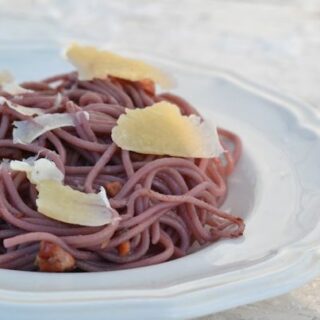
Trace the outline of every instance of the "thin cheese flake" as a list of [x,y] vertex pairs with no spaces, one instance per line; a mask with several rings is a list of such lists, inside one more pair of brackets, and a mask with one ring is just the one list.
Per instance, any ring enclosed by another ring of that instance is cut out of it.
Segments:
[[79,73],[79,78],[82,80],[91,80],[95,78],[99,78],[103,79],[107,76],[112,76],[127,80],[136,81],[149,79],[160,85],[162,87],[167,89],[172,87],[174,84],[173,80],[165,73],[157,68],[138,60],[126,58],[108,51],[100,50],[92,46],[84,46],[76,44],[71,44],[66,51],[66,56],[71,63],[76,67]]
[[64,178],[63,174],[56,166],[53,162],[47,159],[42,158],[37,160],[34,156],[29,158],[22,161],[16,160],[12,160],[10,163],[10,168],[15,171],[21,171],[26,173],[28,178],[33,184],[37,184],[42,181],[49,180],[56,181],[62,183]]
[[223,152],[223,148],[220,143],[216,127],[212,125],[195,115],[183,116],[177,106],[168,102],[160,102],[143,109],[127,109],[125,114],[121,115],[112,131],[112,140],[121,148],[127,150],[145,154],[166,155],[172,156],[198,158],[210,158],[219,156]]
[[[44,133],[58,128],[65,127],[75,126],[75,115],[71,114],[63,114],[57,113],[55,114],[46,114],[38,116],[32,119],[20,121],[14,121],[13,123],[15,127],[13,130],[13,142],[16,143],[26,144],[30,143],[40,136]],[[87,118],[89,118],[89,114],[86,112],[84,112]],[[82,110],[78,112],[83,112]]]
[[24,115],[31,116],[44,114],[44,113],[43,109],[34,107],[26,107],[12,102],[4,97],[0,97],[0,103],[1,105],[5,104],[10,108]]
[[13,82],[14,81],[14,77],[13,76],[9,71],[5,70],[1,70],[0,73],[0,84],[1,86],[7,83]]
[[22,95],[20,94],[29,93],[33,91],[26,89],[22,87],[16,83],[15,82],[11,82],[2,85],[2,90],[12,95]]
[[1,90],[6,92],[12,95],[17,95],[27,93],[33,91],[24,88],[14,82],[14,78],[12,74],[8,71],[6,70],[2,70],[4,71],[0,71],[0,82]]
[[52,109],[58,109],[60,107],[63,100],[63,97],[61,93],[59,92],[58,92],[55,98],[55,100],[53,104]]
[[37,159],[31,158],[21,161],[10,161],[10,168],[15,171],[19,171],[26,172],[27,176],[31,183],[35,184],[38,192],[38,196],[36,202],[38,212],[46,216],[55,220],[71,224],[86,226],[102,226],[111,223],[115,220],[115,210],[111,208],[110,204],[105,191],[101,186],[100,193],[84,193],[73,189],[69,186],[63,185],[64,174],[57,168],[53,162],[47,159]]

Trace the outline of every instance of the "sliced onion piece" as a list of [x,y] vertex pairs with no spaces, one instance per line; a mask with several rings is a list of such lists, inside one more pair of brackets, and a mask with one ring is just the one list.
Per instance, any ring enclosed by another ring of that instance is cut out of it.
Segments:
[[[21,121],[17,121],[13,122],[15,127],[13,130],[13,143],[19,143],[26,144],[30,143],[40,136],[44,133],[58,128],[65,127],[75,126],[75,114],[62,114],[56,113],[54,114],[46,114],[38,116],[32,119]],[[88,120],[90,115],[86,112],[84,112]],[[82,110],[78,112],[83,112]]]
[[182,115],[179,108],[174,104],[167,102],[160,102],[148,107],[141,109],[126,109],[126,114],[121,115],[117,121],[117,125],[112,130],[112,140],[121,148],[127,150],[145,154],[166,155],[172,156],[198,158],[207,158],[218,157],[224,150],[220,143],[216,127],[206,121],[202,121],[201,117],[194,115],[186,116]]
[[68,186],[63,185],[63,173],[57,168],[53,162],[47,159],[43,159],[35,160],[32,158],[22,161],[10,161],[10,167],[12,170],[26,172],[27,176],[31,183],[35,184],[38,191],[38,196],[36,202],[38,212],[52,219],[71,224],[86,226],[102,226],[113,222],[119,219],[114,209],[111,207],[104,188],[102,186],[99,193],[86,193],[75,190]]

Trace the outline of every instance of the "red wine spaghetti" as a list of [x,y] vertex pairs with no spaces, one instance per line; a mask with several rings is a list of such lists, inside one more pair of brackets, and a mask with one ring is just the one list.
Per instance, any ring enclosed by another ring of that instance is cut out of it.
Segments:
[[[76,126],[51,130],[43,134],[36,140],[29,144],[14,143],[12,138],[13,122],[31,119],[4,104],[0,105],[0,157],[3,161],[0,170],[0,253],[0,268],[19,270],[62,271],[100,271],[124,269],[152,265],[185,256],[195,243],[203,246],[223,238],[232,238],[242,235],[244,228],[243,220],[219,209],[227,194],[227,178],[232,173],[241,153],[241,142],[238,136],[224,129],[218,129],[220,140],[226,151],[223,157],[210,159],[194,159],[145,155],[122,150],[114,144],[111,138],[111,130],[116,124],[118,117],[125,112],[125,108],[142,108],[164,100],[175,103],[184,115],[197,114],[196,110],[182,98],[168,93],[156,95],[152,83],[127,81],[109,77],[105,80],[80,81],[75,72],[52,77],[39,82],[25,82],[20,86],[31,91],[18,95],[12,95],[0,89],[0,95],[13,102],[27,107],[40,108],[46,113],[75,113]],[[21,160],[31,156],[44,157],[51,160],[65,175],[65,184],[87,193],[97,192],[102,185],[106,190],[111,204],[121,219],[114,223],[100,227],[88,227],[68,224],[50,219],[38,212],[36,206],[37,190],[24,173],[11,171],[5,159]],[[86,118],[80,110],[88,112],[90,117]]]

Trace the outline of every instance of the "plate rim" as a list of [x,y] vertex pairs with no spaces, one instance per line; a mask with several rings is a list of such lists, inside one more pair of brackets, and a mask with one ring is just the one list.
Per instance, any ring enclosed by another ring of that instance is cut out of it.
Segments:
[[[300,126],[305,127],[315,133],[320,140],[320,111],[314,106],[295,97],[283,94],[273,87],[258,84],[246,79],[242,76],[230,71],[212,66],[205,66],[193,63],[172,59],[168,57],[162,57],[161,55],[138,52],[138,54],[169,66],[172,66],[199,73],[204,74],[223,79],[234,84],[250,93],[263,98],[280,105],[294,114],[297,119]],[[244,302],[234,301],[224,305],[216,306],[215,310],[210,309],[210,312],[217,312],[249,302],[254,302],[266,298],[284,293],[299,286],[320,274],[320,238],[314,239],[314,233],[319,230],[319,225],[307,239],[302,239],[301,243],[294,243],[282,249],[276,258],[281,259],[291,254],[296,256],[294,263],[286,269],[297,268],[304,276],[297,279],[286,286],[279,288],[273,287],[272,283],[269,283],[270,296],[265,293],[262,297],[256,297],[256,291],[253,290],[254,295],[247,294],[244,298]],[[83,291],[87,298],[78,294],[78,298],[74,296],[75,291],[70,291],[69,293],[74,295],[73,299],[60,301],[53,299],[55,295],[67,294],[68,291],[58,292],[51,292],[43,296],[43,292],[33,292],[29,299],[16,299],[15,296],[17,292],[15,291],[8,295],[11,291],[0,289],[0,306],[7,303],[14,304],[24,304],[25,302],[37,304],[42,302],[54,305],[78,304],[88,300],[88,293],[91,302],[107,301],[111,302],[120,299],[120,297],[113,298],[109,296],[102,295],[102,291],[94,291],[94,295],[99,294],[94,298],[89,291]],[[213,293],[214,289],[208,282],[208,285],[174,293],[164,293],[167,289],[173,287],[162,288],[163,294],[152,296],[148,303],[153,304],[152,299],[159,299],[159,301],[165,299],[179,298],[190,293],[198,291],[211,289]],[[176,307],[174,302],[171,299],[166,306],[169,318],[173,318],[189,317],[190,311],[188,314],[180,312],[178,316],[175,312],[168,312]],[[198,307],[196,313],[191,316],[198,316],[207,314],[203,306],[202,312]],[[0,278],[4,272],[13,273],[26,273],[21,271],[1,270]],[[129,301],[137,297],[127,296],[121,301]],[[147,295],[139,297],[145,299],[150,298],[149,291]],[[128,52],[133,53],[137,52],[129,48]],[[28,292],[22,292],[23,295],[28,296]],[[39,300],[34,299],[40,294]],[[239,290],[244,289],[240,285]],[[144,299],[143,303],[148,302]]]

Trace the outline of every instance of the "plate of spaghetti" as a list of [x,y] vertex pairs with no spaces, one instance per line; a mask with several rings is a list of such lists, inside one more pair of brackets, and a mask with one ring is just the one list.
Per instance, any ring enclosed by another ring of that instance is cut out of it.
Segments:
[[61,315],[64,319],[99,319],[108,312],[115,319],[184,319],[199,316],[284,293],[319,275],[320,218],[317,214],[320,206],[320,122],[319,113],[311,106],[258,86],[229,73],[125,51],[123,55],[94,47],[73,43],[65,49],[63,59],[52,49],[25,50],[14,52],[4,50],[1,54],[0,89],[0,280],[0,305],[4,314],[14,314],[16,319],[40,319],[42,309],[51,320]]

